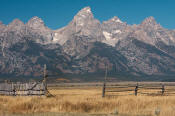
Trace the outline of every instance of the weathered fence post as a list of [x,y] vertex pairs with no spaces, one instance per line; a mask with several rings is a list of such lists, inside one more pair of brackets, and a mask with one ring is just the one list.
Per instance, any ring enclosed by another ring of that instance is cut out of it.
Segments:
[[43,81],[44,87],[44,92],[46,96],[47,93],[47,68],[45,63],[44,68],[44,77]]
[[105,89],[106,83],[104,81],[103,86],[102,93],[102,97],[105,97]]
[[106,65],[105,76],[103,86],[102,93],[102,97],[105,97],[106,83],[107,73],[107,67]]
[[138,90],[138,82],[135,88],[135,96],[137,96]]
[[162,83],[162,89],[161,87],[162,91],[162,95],[164,95],[165,89],[165,87]]
[[14,84],[13,83],[12,81],[13,94],[13,96],[16,96],[16,89]]

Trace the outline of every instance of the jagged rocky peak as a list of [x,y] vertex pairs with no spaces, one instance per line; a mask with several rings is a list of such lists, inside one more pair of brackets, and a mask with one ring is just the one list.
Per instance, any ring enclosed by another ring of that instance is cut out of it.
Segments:
[[108,20],[103,22],[103,23],[105,26],[108,25],[116,25],[114,26],[119,25],[127,25],[126,22],[122,22],[117,16],[116,16],[112,17],[112,18]]
[[91,8],[90,7],[86,7],[82,9],[77,13],[76,17],[79,16],[83,18],[85,18],[89,17],[93,18],[93,13],[92,15]]
[[14,27],[19,26],[24,26],[24,24],[21,20],[17,19],[15,19],[7,26],[11,27],[12,26],[16,26]]
[[22,33],[25,29],[25,25],[22,21],[18,19],[14,19],[11,23],[7,25],[7,31],[13,31],[18,33]]
[[154,17],[153,16],[149,16],[151,17],[148,17],[145,19],[144,20],[142,23],[143,24],[157,24],[157,23]]
[[96,38],[100,38],[102,37],[98,37],[101,33],[101,26],[100,22],[96,19],[94,17],[91,11],[91,8],[90,7],[86,7],[82,9],[76,14],[78,15],[75,15],[73,19],[70,23],[64,30],[67,30],[68,33],[77,33],[79,35],[90,36]]
[[158,24],[153,16],[151,16],[147,18],[141,23],[141,26],[149,26],[153,27],[154,26],[161,27],[160,24]]
[[89,21],[89,20],[93,20],[94,19],[93,15],[91,11],[91,8],[90,7],[86,7],[84,8],[77,13],[74,17],[73,21],[72,22],[78,26],[85,26],[83,25]]
[[74,37],[79,36],[87,36],[95,39],[94,40],[94,41],[99,39],[103,39],[103,37],[101,37],[102,33],[101,30],[101,26],[100,22],[96,19],[94,17],[91,11],[91,9],[90,7],[86,7],[82,9],[74,16],[74,17],[72,21],[65,27],[61,29],[57,30],[54,36],[54,38],[53,40],[58,42],[61,45],[65,44],[67,40],[72,40],[70,39],[75,38],[71,36],[77,35]]
[[124,23],[116,16],[115,16],[108,21],[111,21],[117,23]]
[[41,26],[45,26],[44,21],[40,18],[36,16],[33,17],[29,20],[27,24],[29,27],[36,28],[40,28]]

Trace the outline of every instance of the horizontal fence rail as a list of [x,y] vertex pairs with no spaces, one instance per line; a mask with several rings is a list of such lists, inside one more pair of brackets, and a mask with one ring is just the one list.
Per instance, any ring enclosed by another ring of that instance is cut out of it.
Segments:
[[143,83],[140,84],[136,83],[131,85],[125,84],[121,84],[123,85],[117,84],[114,85],[106,84],[103,85],[102,96],[103,97],[107,95],[108,96],[115,96],[132,95],[136,95],[134,96],[141,95],[154,95],[156,96],[161,95],[161,96],[165,95],[169,96],[167,95],[172,95],[174,94],[175,96],[175,84],[159,84],[161,83],[153,84],[141,84]]

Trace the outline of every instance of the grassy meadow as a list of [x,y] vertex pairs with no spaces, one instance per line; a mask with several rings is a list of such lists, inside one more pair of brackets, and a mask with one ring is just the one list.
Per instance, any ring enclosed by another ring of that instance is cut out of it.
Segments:
[[[114,115],[118,114],[118,116],[156,116],[155,112],[159,112],[160,110],[160,115],[157,114],[157,116],[175,116],[175,96],[171,95],[172,96],[149,96],[138,94],[138,96],[131,95],[111,96],[107,94],[105,98],[101,98],[102,91],[102,87],[98,87],[93,86],[95,87],[67,87],[69,88],[63,87],[54,87],[49,88],[49,92],[55,97],[35,96],[0,96],[0,116],[11,115],[18,115],[35,116],[31,114],[39,114],[37,116],[43,115],[41,113],[47,114],[47,116],[58,116],[55,114],[61,114],[68,113],[72,114],[95,115],[93,114],[100,115]],[[135,93],[133,92],[135,91],[131,92],[129,93]],[[57,115],[60,116],[62,115]]]

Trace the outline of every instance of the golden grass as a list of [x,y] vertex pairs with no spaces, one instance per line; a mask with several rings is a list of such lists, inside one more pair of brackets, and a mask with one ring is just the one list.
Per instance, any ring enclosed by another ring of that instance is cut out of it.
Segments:
[[4,96],[0,96],[0,115],[9,114],[16,114],[21,113],[19,114],[34,113],[53,112],[57,112],[61,113],[65,112],[82,113],[95,113],[106,114],[113,113],[117,110],[119,114],[141,115],[148,116],[155,116],[155,110],[158,109],[160,110],[160,116],[175,116],[175,96],[142,96],[140,95],[136,96],[132,95],[128,96],[117,96],[113,97],[108,96],[104,98],[101,97],[101,88],[95,88],[77,89],[75,88],[69,89],[61,88],[63,89],[51,90],[49,92],[56,96],[48,98],[44,97],[28,97],[26,96],[22,97],[18,96],[16,97]]

